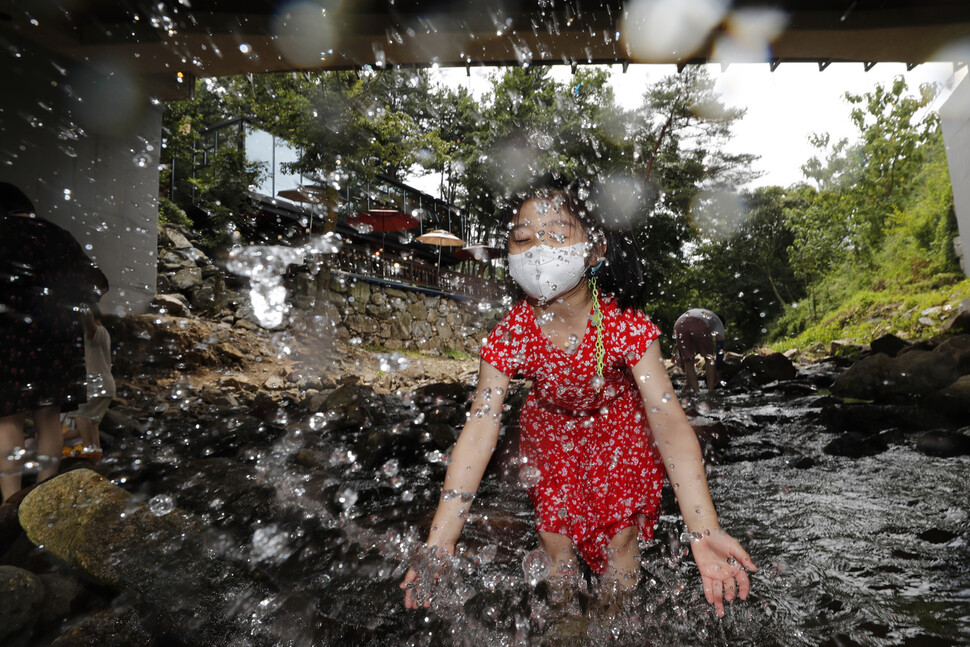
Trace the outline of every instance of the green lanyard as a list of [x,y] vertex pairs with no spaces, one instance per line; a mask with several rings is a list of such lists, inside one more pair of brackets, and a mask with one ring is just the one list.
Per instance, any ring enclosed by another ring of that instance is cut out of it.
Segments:
[[594,304],[593,309],[592,320],[596,330],[596,340],[595,344],[596,362],[596,377],[593,382],[594,388],[597,393],[601,390],[604,384],[603,371],[605,348],[603,338],[603,317],[600,306],[599,295],[596,278],[592,277],[590,284]]

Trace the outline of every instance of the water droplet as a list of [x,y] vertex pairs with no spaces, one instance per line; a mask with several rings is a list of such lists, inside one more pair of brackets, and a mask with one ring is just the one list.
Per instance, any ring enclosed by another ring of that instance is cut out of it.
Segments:
[[553,566],[552,560],[544,550],[540,549],[536,549],[527,552],[522,562],[523,571],[527,580],[531,586],[535,586],[541,581],[545,579]]
[[526,464],[519,469],[518,476],[519,480],[523,487],[528,488],[535,487],[539,483],[541,476],[541,471],[533,465]]
[[165,494],[160,494],[151,498],[148,502],[148,506],[149,512],[155,516],[164,516],[170,513],[174,510],[175,506],[173,498],[169,495]]

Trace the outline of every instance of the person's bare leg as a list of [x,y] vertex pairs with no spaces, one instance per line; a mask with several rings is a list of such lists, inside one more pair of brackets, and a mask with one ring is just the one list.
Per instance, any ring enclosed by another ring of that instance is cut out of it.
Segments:
[[618,532],[609,543],[607,549],[609,564],[604,579],[604,585],[611,590],[628,590],[633,588],[637,585],[640,574],[640,557],[638,541],[638,527],[630,526]]
[[37,455],[39,460],[45,460],[46,467],[39,472],[37,479],[38,483],[57,474],[63,447],[63,439],[60,418],[60,408],[56,405],[51,405],[34,411],[34,422],[37,439]]
[[718,385],[719,379],[719,373],[714,362],[706,359],[705,364],[705,370],[707,387],[709,392],[713,392]]
[[76,420],[77,428],[80,435],[83,447],[87,449],[91,448],[100,449],[99,428],[98,423],[93,420],[88,418],[78,417]]
[[578,565],[572,540],[568,537],[557,533],[545,532],[539,532],[540,547],[550,556],[553,565],[548,575],[550,581],[558,579],[569,578],[578,573]]
[[6,416],[0,417],[0,496],[4,502],[21,488],[21,464],[17,461],[8,459],[15,448],[24,446],[24,439],[23,430],[25,416],[23,412]]
[[692,358],[690,362],[685,361],[683,366],[686,380],[686,383],[681,392],[687,393],[691,392],[695,393],[699,393],[699,382],[695,367]]

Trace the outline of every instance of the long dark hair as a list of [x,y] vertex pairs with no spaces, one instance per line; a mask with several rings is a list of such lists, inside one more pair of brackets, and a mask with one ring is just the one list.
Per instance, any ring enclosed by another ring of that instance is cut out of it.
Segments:
[[644,271],[639,248],[634,238],[635,234],[631,229],[616,228],[617,218],[610,214],[604,200],[596,199],[593,183],[588,180],[567,178],[560,174],[546,174],[535,179],[513,193],[502,208],[503,221],[511,224],[525,202],[534,198],[561,197],[564,205],[579,221],[591,243],[605,242],[606,246],[605,260],[594,274],[600,294],[612,294],[621,310],[631,309],[644,310],[647,304],[648,294],[645,284]]

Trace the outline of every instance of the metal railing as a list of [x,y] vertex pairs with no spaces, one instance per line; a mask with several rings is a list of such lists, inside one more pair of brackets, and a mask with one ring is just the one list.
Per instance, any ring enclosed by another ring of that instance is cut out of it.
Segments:
[[330,268],[395,284],[437,290],[448,293],[471,297],[478,300],[493,301],[501,300],[506,292],[500,283],[481,277],[446,269],[418,261],[396,257],[386,257],[359,249],[344,246],[338,253],[331,257],[333,261]]

